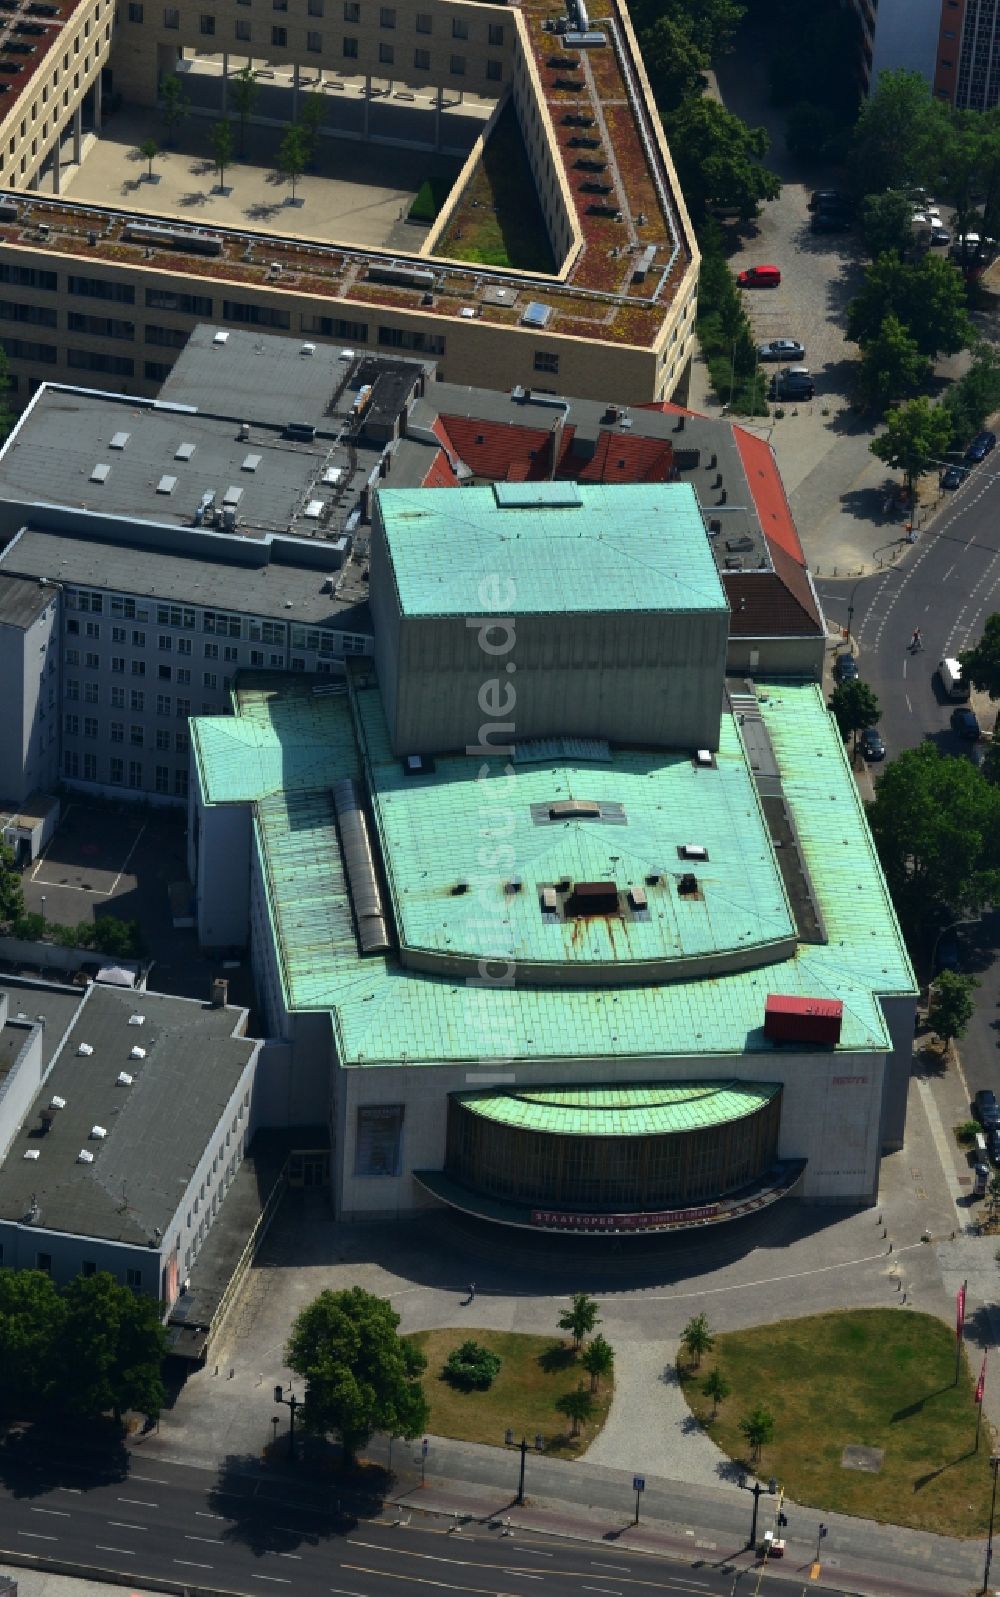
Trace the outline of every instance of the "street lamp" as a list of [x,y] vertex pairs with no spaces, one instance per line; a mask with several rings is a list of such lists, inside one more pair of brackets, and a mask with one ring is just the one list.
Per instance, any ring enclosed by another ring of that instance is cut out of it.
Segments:
[[289,1458],[293,1460],[295,1455],[294,1444],[294,1429],[296,1408],[301,1406],[302,1400],[296,1398],[290,1386],[288,1398],[283,1395],[283,1387],[276,1384],[274,1388],[274,1401],[289,1407],[290,1411],[289,1452]]
[[983,1582],[981,1591],[984,1595],[988,1591],[993,1549],[993,1536],[997,1494],[998,1472],[1000,1472],[1000,1454],[993,1454],[990,1459],[993,1479],[989,1527],[985,1559]]
[[759,1500],[760,1496],[766,1493],[773,1495],[777,1492],[777,1482],[774,1476],[770,1478],[765,1488],[756,1478],[751,1486],[744,1474],[740,1480],[740,1488],[750,1490],[753,1495],[753,1506],[750,1536],[747,1545],[751,1549],[755,1549],[757,1544],[757,1531]]

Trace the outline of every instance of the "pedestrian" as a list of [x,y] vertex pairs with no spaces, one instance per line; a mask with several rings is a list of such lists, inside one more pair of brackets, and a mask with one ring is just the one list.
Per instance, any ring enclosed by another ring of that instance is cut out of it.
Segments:
[[470,1304],[475,1301],[476,1291],[476,1285],[474,1281],[470,1283],[468,1301]]
[[920,627],[916,627],[913,632],[910,646],[912,651],[922,650],[923,645]]

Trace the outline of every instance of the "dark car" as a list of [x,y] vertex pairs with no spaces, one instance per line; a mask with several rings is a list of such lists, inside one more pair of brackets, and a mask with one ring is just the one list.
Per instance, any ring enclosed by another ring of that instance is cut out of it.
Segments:
[[993,1165],[1000,1165],[1000,1128],[992,1128],[985,1133],[988,1155]]
[[949,246],[952,241],[951,233],[944,226],[933,226],[931,230],[931,245],[940,247]]
[[990,431],[982,431],[972,441],[965,452],[964,459],[966,463],[975,464],[983,461],[995,447],[997,440],[996,435]]
[[934,975],[943,970],[955,973],[961,972],[962,966],[960,950],[957,938],[953,932],[948,932],[939,939],[934,961]]
[[850,211],[854,209],[854,202],[851,196],[841,191],[829,189],[813,191],[807,206],[812,213],[822,210],[838,209]]
[[959,737],[972,741],[976,741],[980,738],[981,732],[977,716],[973,710],[967,706],[958,706],[951,712],[951,727]]
[[819,233],[830,233],[848,231],[853,227],[853,219],[849,213],[838,208],[818,210],[813,212],[810,223],[811,231]]
[[973,1115],[986,1130],[1000,1129],[1000,1105],[997,1101],[995,1093],[989,1089],[980,1089],[974,1096],[971,1106]]
[[811,373],[806,366],[791,366],[783,369],[772,378],[770,388],[770,397],[774,399],[811,399],[815,392],[815,384]]
[[864,730],[859,740],[859,746],[865,760],[871,762],[877,762],[885,759],[886,751],[884,741],[876,728],[872,727]]
[[944,490],[954,490],[961,486],[965,473],[960,466],[954,465],[949,467],[941,474],[940,485]]
[[757,352],[758,360],[762,362],[772,362],[785,360],[800,361],[805,358],[805,348],[799,341],[788,338],[777,338],[758,345]]
[[857,662],[852,654],[845,652],[837,655],[834,665],[834,675],[839,684],[859,679],[859,672]]

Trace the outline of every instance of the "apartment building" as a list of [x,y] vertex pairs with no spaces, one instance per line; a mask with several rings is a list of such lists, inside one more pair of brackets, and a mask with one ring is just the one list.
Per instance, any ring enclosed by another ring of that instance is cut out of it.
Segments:
[[882,71],[905,69],[920,72],[933,87],[936,96],[962,109],[986,110],[1000,103],[1000,0],[851,0],[862,27],[863,77],[866,88],[873,89]]

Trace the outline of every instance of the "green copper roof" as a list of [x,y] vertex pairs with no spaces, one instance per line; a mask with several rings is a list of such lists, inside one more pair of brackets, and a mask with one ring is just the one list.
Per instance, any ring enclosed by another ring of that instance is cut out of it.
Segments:
[[545,483],[466,488],[457,495],[452,489],[378,490],[378,502],[402,612],[409,616],[614,611],[726,611],[727,604],[693,488],[689,484],[589,485]]
[[[433,773],[414,779],[390,749],[379,693],[374,687],[358,691],[357,702],[375,814],[401,945],[451,958],[464,954],[548,967],[701,961],[701,967],[747,961],[747,954],[794,940],[795,926],[750,772],[732,718],[723,718],[720,748],[714,767],[696,768],[689,754],[647,750],[614,751],[610,763],[556,760],[521,766],[507,778],[505,760],[437,757]],[[562,917],[543,913],[540,895],[545,886],[563,882],[614,882],[622,894],[641,889],[646,907],[617,916]],[[606,818],[550,820],[549,806],[569,799],[594,801],[606,806]],[[683,861],[678,850],[691,842],[707,848],[707,861]],[[697,880],[697,894],[681,897],[677,882],[687,873]],[[504,847],[483,847],[493,828]]]
[[[773,1049],[763,1033],[764,1003],[769,993],[841,999],[845,1008],[839,1051],[889,1051],[891,1043],[877,994],[912,994],[916,987],[840,738],[815,683],[758,684],[761,712],[777,755],[783,782],[829,940],[826,944],[801,944],[794,956],[759,968],[720,976],[610,988],[483,985],[405,970],[395,958],[357,956],[327,781],[358,772],[359,759],[351,738],[351,707],[343,696],[313,700],[321,729],[323,786],[258,803],[256,824],[265,888],[279,951],[280,973],[289,1010],[330,1010],[339,1057],[348,1066],[467,1063],[470,1068],[502,1058],[545,1066],[550,1060],[579,1060],[607,1073],[607,1061],[765,1054]],[[303,713],[251,684],[237,692],[237,719],[268,720],[279,748],[287,737],[290,771],[308,767],[299,744]],[[214,744],[202,740],[204,790],[215,791]],[[724,749],[738,733],[731,722],[725,732]],[[292,701],[298,686],[285,677]]]
[[340,775],[355,775],[358,768],[356,746],[349,718],[330,709],[332,693],[308,681],[262,673],[240,679],[245,685],[237,717],[195,717],[190,723],[196,771],[204,800],[209,803],[243,803],[283,792],[307,791],[331,785]]
[[462,1093],[454,1095],[465,1110],[490,1121],[523,1131],[587,1137],[627,1137],[671,1134],[715,1127],[753,1114],[782,1091],[780,1084],[747,1083],[738,1081],[701,1081],[624,1087],[546,1088],[534,1091]]

